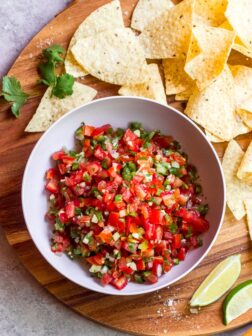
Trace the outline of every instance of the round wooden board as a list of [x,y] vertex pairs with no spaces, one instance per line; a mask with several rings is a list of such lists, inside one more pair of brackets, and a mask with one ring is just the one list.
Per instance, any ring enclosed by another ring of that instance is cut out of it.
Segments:
[[[231,329],[242,325],[251,321],[251,310],[225,327],[222,323],[222,315],[221,308],[223,299],[207,307],[203,308],[196,314],[192,314],[189,309],[188,303],[192,294],[212,268],[226,257],[237,253],[241,254],[242,270],[238,283],[251,278],[252,262],[252,246],[249,238],[245,220],[237,221],[233,218],[232,214],[227,210],[224,224],[217,241],[209,254],[199,266],[187,276],[175,284],[158,292],[141,296],[120,297],[103,295],[81,288],[68,280],[58,273],[45,261],[36,248],[27,232],[22,213],[20,195],[22,176],[27,159],[40,134],[24,134],[24,129],[37,107],[45,88],[36,83],[38,77],[36,69],[40,60],[41,50],[51,44],[57,43],[66,48],[72,35],[79,24],[95,9],[110,1],[104,0],[78,0],[53,20],[38,34],[34,38],[23,51],[9,71],[9,75],[16,76],[21,82],[25,90],[31,93],[28,103],[23,108],[21,117],[16,120],[12,118],[7,105],[1,105],[0,122],[0,150],[1,154],[0,167],[0,201],[1,223],[9,242],[14,248],[23,264],[41,284],[46,289],[69,307],[84,316],[109,327],[130,333],[141,335],[198,335],[214,333]],[[97,89],[99,97],[109,96],[117,94],[118,87],[99,81],[89,75],[83,82]],[[132,11],[137,1],[133,0],[121,0],[125,21],[128,26]],[[238,54],[233,54],[230,61],[234,63],[251,64],[251,60],[246,59]],[[245,149],[251,139],[251,134],[239,138],[240,145]],[[225,144],[220,144],[215,146],[220,158],[224,155]],[[183,104],[177,103],[170,98],[168,103],[183,111]],[[172,306],[165,304],[167,299],[171,299]]]

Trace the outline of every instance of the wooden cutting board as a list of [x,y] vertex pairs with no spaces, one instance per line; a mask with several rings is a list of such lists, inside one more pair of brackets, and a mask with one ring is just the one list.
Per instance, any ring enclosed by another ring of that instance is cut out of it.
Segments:
[[[10,70],[9,75],[16,76],[21,82],[26,92],[32,93],[29,100],[23,109],[21,117],[16,120],[12,118],[7,105],[1,105],[0,110],[0,221],[10,244],[14,247],[22,263],[40,283],[45,288],[57,298],[75,311],[86,317],[109,327],[130,333],[141,335],[199,335],[225,331],[252,321],[252,314],[251,310],[233,322],[226,328],[222,323],[222,317],[221,308],[223,299],[195,313],[190,312],[188,302],[193,293],[208,273],[223,259],[233,254],[240,253],[242,262],[242,273],[237,283],[252,278],[252,245],[249,238],[245,220],[236,221],[227,209],[225,221],[217,241],[209,254],[199,266],[187,276],[175,284],[158,292],[140,296],[120,297],[103,295],[85,289],[78,286],[66,279],[52,268],[39,253],[28,234],[22,213],[20,192],[23,172],[28,156],[41,134],[25,134],[24,130],[39,103],[45,88],[36,83],[38,77],[36,69],[41,54],[41,50],[51,44],[57,43],[66,48],[73,33],[80,23],[95,9],[110,1],[102,0],[79,0],[72,3],[70,7],[61,13],[36,35],[19,56]],[[116,95],[119,87],[101,82],[89,76],[83,82],[98,90],[98,97]],[[121,0],[125,22],[128,26],[132,11],[137,1],[133,0]],[[238,54],[232,54],[231,62],[252,65],[251,61]],[[240,145],[245,149],[251,139],[251,134],[239,138]],[[219,144],[215,147],[221,159],[227,144]],[[170,98],[169,103],[180,110],[184,108],[183,103],[177,103]]]

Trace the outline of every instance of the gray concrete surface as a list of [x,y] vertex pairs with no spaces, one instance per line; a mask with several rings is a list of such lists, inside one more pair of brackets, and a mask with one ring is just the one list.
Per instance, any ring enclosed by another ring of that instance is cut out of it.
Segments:
[[[76,336],[82,335],[95,336],[118,336],[123,334],[103,327],[89,321],[76,314],[60,303],[43,289],[22,266],[16,257],[14,252],[7,242],[2,231],[0,229],[0,336],[29,336],[33,335],[40,336],[67,336],[71,335]],[[0,3],[0,78],[5,74],[21,50],[27,43],[51,18],[65,7],[71,0],[2,0]],[[239,336],[250,327],[247,327],[221,335],[232,336]]]

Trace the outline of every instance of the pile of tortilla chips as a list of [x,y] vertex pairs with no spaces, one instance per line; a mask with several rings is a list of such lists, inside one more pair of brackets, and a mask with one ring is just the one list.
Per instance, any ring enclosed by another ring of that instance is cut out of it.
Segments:
[[245,154],[237,142],[233,140],[231,140],[228,145],[223,158],[223,163],[222,163],[225,176],[227,193],[227,203],[231,211],[236,219],[239,220],[243,218],[247,213],[247,217],[249,232],[252,241],[252,141],[246,150]]
[[[252,69],[241,65],[229,65],[229,59],[232,48],[247,57],[252,57],[252,0],[184,0],[175,6],[172,0],[139,0],[132,15],[131,28],[124,25],[120,0],[113,0],[93,12],[83,21],[74,34],[69,45],[65,61],[65,71],[77,78],[89,74],[103,81],[121,86],[118,92],[121,95],[140,96],[149,98],[167,104],[166,95],[175,95],[175,99],[188,101],[185,113],[193,120],[205,129],[206,134],[210,141],[215,142],[229,141],[238,135],[247,133],[252,130]],[[39,116],[34,119],[33,124],[26,127],[28,131],[43,130],[51,124],[57,117],[51,106],[55,104],[46,92],[47,98],[42,100],[38,112]],[[42,127],[34,125],[34,121],[43,119],[42,110],[50,111],[45,114]],[[71,100],[72,104],[67,105],[68,110],[79,105],[78,98],[75,103]],[[95,96],[87,94],[87,102]]]

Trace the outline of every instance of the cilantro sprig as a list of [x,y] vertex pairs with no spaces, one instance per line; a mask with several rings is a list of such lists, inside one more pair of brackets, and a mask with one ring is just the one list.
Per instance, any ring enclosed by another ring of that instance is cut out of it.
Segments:
[[4,96],[3,97],[6,101],[11,103],[11,110],[13,114],[16,118],[19,117],[22,106],[26,103],[28,96],[28,94],[23,91],[20,82],[14,77],[12,77],[4,76],[2,82],[2,91],[0,95],[0,96]]
[[56,71],[57,66],[64,61],[62,57],[65,51],[60,45],[54,45],[50,47],[43,50],[42,53],[44,60],[39,66],[39,73],[41,77],[40,82],[52,88],[52,95],[57,97],[61,99],[65,98],[67,96],[72,95],[73,92],[74,78],[71,74],[64,74],[57,76]]

